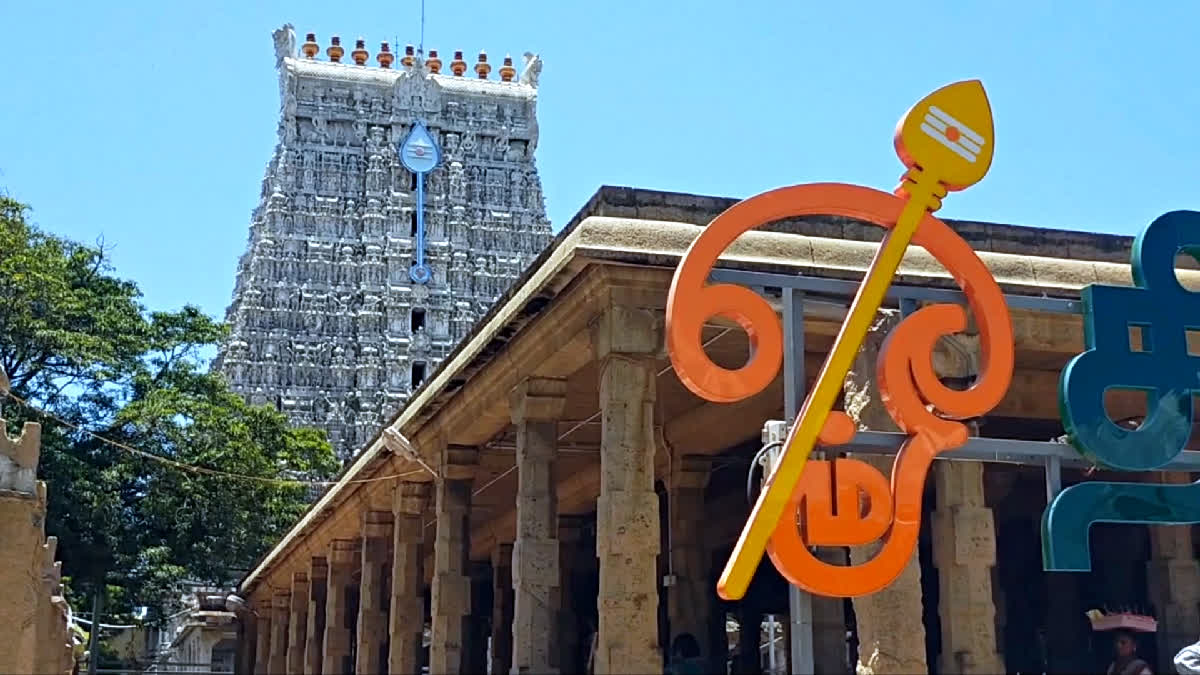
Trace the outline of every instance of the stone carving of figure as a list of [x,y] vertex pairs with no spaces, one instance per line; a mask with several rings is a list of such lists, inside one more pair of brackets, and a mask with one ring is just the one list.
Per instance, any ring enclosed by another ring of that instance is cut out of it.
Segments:
[[532,177],[529,181],[529,188],[526,193],[526,208],[532,211],[538,211],[541,207],[541,197],[540,186],[537,182],[536,177]]
[[450,166],[449,176],[450,196],[453,199],[465,199],[465,179],[464,170],[462,164],[458,162],[452,162]]
[[538,82],[542,68],[542,61],[539,56],[531,52],[525,52],[524,57],[524,61],[525,65],[520,78],[520,82],[535,88],[538,86]]
[[510,140],[507,128],[503,128],[499,137],[497,137],[493,146],[493,157],[497,160],[504,160],[508,154],[510,146]]
[[460,146],[461,150],[465,153],[470,153],[474,151],[477,146],[477,139],[474,132],[467,132],[463,137]]
[[481,170],[477,167],[472,167],[468,169],[467,181],[468,197],[471,202],[478,202],[481,197],[481,192],[483,188]]
[[525,202],[524,198],[525,180],[524,172],[518,169],[512,171],[510,175],[511,185],[510,204],[516,208],[521,208]]
[[340,162],[338,162],[336,156],[327,156],[320,162],[322,190],[332,194],[338,192],[340,185]]
[[502,190],[501,186],[503,179],[503,169],[488,169],[486,174],[485,195],[486,203],[496,205],[503,204],[501,192]]
[[317,116],[312,119],[314,133],[317,141],[326,145],[329,141],[329,135],[327,121],[322,117]]
[[521,160],[524,154],[519,144],[510,144],[510,145],[505,155],[504,160],[510,162],[516,162]]
[[377,126],[373,126],[370,130],[367,146],[368,153],[375,155],[382,155],[386,147],[386,141],[383,127]]
[[459,135],[452,132],[450,132],[445,135],[443,146],[444,144],[444,149],[447,156],[453,155],[459,148]]
[[272,33],[277,61],[277,69],[285,57],[295,56],[296,50],[296,37],[293,25],[289,23],[276,30]]
[[315,189],[315,173],[311,159],[311,155],[306,154],[304,165],[303,185],[305,189],[310,190]]

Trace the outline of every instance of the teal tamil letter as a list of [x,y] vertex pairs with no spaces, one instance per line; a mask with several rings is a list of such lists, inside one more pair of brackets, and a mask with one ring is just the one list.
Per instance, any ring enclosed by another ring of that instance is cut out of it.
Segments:
[[[1178,283],[1174,268],[1175,255],[1181,250],[1200,261],[1200,212],[1174,211],[1157,218],[1135,239],[1131,259],[1134,288],[1093,284],[1082,291],[1086,351],[1073,358],[1061,373],[1059,399],[1062,421],[1073,446],[1096,465],[1124,471],[1150,471],[1166,465],[1182,452],[1192,431],[1192,396],[1200,393],[1200,358],[1188,354],[1187,330],[1200,330],[1200,293],[1189,292]],[[1095,481],[1077,484],[1061,491],[1047,507],[1042,522],[1043,563],[1046,571],[1090,571],[1088,536],[1091,523],[1172,524],[1200,523],[1200,483],[1176,485]],[[1147,417],[1138,429],[1125,428],[1108,419],[1103,400],[1107,389],[1141,390],[1147,396]],[[1130,329],[1141,329],[1142,351],[1134,352],[1130,345]]]

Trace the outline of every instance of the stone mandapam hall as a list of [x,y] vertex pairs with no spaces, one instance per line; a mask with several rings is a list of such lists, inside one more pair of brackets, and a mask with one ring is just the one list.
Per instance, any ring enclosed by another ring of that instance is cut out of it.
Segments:
[[[725,405],[702,401],[680,384],[664,351],[663,314],[673,270],[693,238],[733,200],[604,187],[584,208],[290,532],[244,579],[239,590],[254,613],[243,614],[239,672],[382,673],[585,672],[595,629],[594,673],[661,673],[665,648],[682,631],[697,635],[713,672],[758,672],[765,667],[763,619],[774,615],[795,644],[809,637],[791,629],[787,586],[765,557],[745,598],[735,604],[719,600],[714,585],[747,516],[746,478],[766,421],[783,419],[786,372],[751,400]],[[852,672],[855,660],[877,672],[1079,672],[1108,665],[1108,642],[1093,635],[1084,612],[1098,607],[1141,609],[1158,617],[1159,632],[1141,643],[1142,654],[1161,668],[1200,631],[1200,572],[1191,527],[1094,526],[1091,573],[1045,573],[1040,558],[1039,526],[1049,490],[1084,480],[1088,466],[1069,445],[1049,442],[1062,434],[1056,393],[1060,368],[1084,347],[1079,292],[1088,283],[1130,284],[1130,238],[1003,225],[947,221],[973,246],[1009,298],[1017,356],[1012,385],[1003,403],[975,423],[981,442],[937,461],[927,480],[920,543],[903,574],[885,591],[852,600],[811,597],[811,657],[816,673]],[[811,384],[884,230],[843,218],[811,217],[778,222],[746,234],[721,258],[719,273],[733,279],[803,279],[803,377]],[[903,308],[959,297],[947,273],[919,249],[911,251],[846,383],[843,408],[863,430],[846,450],[887,472],[899,441],[873,382],[873,357]],[[977,342],[964,334],[941,342],[934,364],[946,381],[967,380],[978,371]],[[714,319],[705,329],[706,352],[727,368],[746,362],[749,344],[742,330]],[[1086,477],[1183,483],[1200,463],[1189,451],[1161,472],[1135,475],[1093,471]],[[1107,404],[1113,420],[1145,415],[1144,400],[1115,394]],[[862,560],[862,550],[821,549],[822,560]],[[783,314],[785,291],[768,283],[760,289]],[[1179,275],[1190,288],[1200,285],[1200,273],[1187,269]]]

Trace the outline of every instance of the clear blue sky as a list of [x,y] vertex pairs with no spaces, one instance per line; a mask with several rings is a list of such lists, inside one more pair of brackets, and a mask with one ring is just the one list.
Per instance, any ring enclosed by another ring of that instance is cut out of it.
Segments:
[[[538,160],[552,222],[560,228],[602,183],[741,197],[784,184],[842,180],[891,190],[902,170],[890,144],[894,124],[908,106],[943,83],[980,77],[989,91],[996,122],[997,148],[991,174],[980,184],[947,200],[943,216],[1130,234],[1167,209],[1200,208],[1200,40],[1200,2],[1052,2],[1039,1],[927,3],[821,2],[636,2],[427,0],[426,47],[502,56],[537,50],[545,61],[539,101],[541,137]],[[369,1],[40,3],[0,0],[4,56],[0,64],[0,187],[33,206],[36,223],[54,232],[90,242],[102,236],[113,249],[119,273],[140,283],[150,307],[167,309],[194,302],[211,314],[223,314],[275,135],[279,104],[270,31],[287,21],[327,45],[329,35],[405,44],[419,39],[418,0]]]

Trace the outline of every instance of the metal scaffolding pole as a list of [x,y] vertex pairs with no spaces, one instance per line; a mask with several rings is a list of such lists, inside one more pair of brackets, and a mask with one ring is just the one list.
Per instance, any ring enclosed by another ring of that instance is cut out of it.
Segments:
[[[792,288],[783,288],[784,383],[785,411],[789,428],[795,420],[806,394],[805,390],[806,380],[804,352],[804,291]],[[811,594],[789,583],[790,656],[791,674],[798,675],[814,672],[814,660]]]

